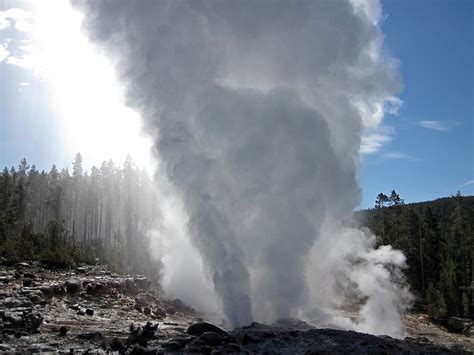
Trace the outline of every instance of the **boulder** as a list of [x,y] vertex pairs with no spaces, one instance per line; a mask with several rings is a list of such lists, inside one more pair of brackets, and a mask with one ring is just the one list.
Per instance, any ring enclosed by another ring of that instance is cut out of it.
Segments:
[[200,342],[201,340],[204,345],[215,346],[220,345],[224,342],[223,334],[220,334],[214,331],[207,331],[209,332],[204,332],[199,338]]
[[203,334],[207,332],[214,332],[221,335],[227,335],[228,333],[220,328],[212,324],[205,322],[200,322],[198,323],[192,324],[187,330],[186,332],[191,335],[197,336],[201,336]]
[[65,326],[61,326],[59,329],[59,334],[62,336],[66,336],[68,331],[68,328]]
[[70,279],[66,281],[65,286],[67,292],[71,294],[79,293],[82,289],[82,286],[80,281],[75,279]]

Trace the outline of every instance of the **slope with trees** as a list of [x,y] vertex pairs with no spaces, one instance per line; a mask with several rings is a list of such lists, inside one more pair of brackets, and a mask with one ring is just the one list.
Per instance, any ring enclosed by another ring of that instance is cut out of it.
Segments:
[[78,262],[94,262],[97,258],[123,270],[127,268],[139,271],[151,263],[147,233],[157,220],[158,215],[156,190],[146,171],[136,168],[129,156],[122,167],[116,166],[111,160],[104,162],[100,168],[93,167],[86,173],[83,168],[82,156],[78,153],[74,159],[72,173],[66,168],[59,171],[54,164],[49,172],[39,171],[24,158],[17,167],[5,168],[0,174],[0,255],[11,261],[30,259],[44,261],[54,265],[68,266]]
[[474,196],[462,196],[459,192],[454,196],[421,203],[405,204],[396,192],[392,191],[388,196],[382,193],[378,195],[373,209],[356,212],[356,216],[360,222],[370,228],[378,237],[378,244],[390,244],[394,247],[403,251],[407,258],[408,267],[405,273],[412,289],[417,296],[419,305],[426,308],[431,317],[442,320],[450,316],[467,317],[473,318],[474,302]]

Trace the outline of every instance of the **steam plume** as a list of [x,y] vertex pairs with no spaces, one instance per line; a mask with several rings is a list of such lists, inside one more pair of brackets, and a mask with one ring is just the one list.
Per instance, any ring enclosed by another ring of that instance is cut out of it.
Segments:
[[[342,274],[353,283],[359,283],[355,290],[371,300],[378,297],[364,287],[363,278],[355,272],[347,273],[350,257],[356,254],[366,258],[364,273],[372,273],[371,264],[386,271],[386,266],[403,267],[404,257],[389,250],[374,263],[370,242],[358,243],[342,236],[340,221],[349,219],[360,198],[356,178],[362,128],[378,110],[400,88],[395,62],[381,52],[380,7],[377,1],[245,1],[86,1],[78,2],[85,13],[85,26],[91,39],[108,51],[127,90],[129,104],[140,111],[155,142],[154,148],[163,173],[182,202],[188,218],[187,232],[200,254],[230,325],[242,325],[256,318],[268,320],[296,316],[315,300],[315,288],[334,288],[337,277]],[[328,270],[326,284],[315,284],[311,276],[320,273],[326,263],[334,262],[316,252],[322,239],[328,252],[345,240],[345,252],[341,254],[342,271]],[[394,291],[394,302],[386,306],[397,315],[401,296]],[[322,235],[327,224],[332,226],[331,238]],[[364,244],[365,251],[356,248]]]

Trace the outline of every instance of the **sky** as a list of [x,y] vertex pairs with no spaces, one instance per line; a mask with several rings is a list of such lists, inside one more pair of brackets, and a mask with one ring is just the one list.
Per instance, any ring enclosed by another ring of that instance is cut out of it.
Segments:
[[[23,157],[41,169],[49,169],[53,162],[60,167],[70,166],[76,152],[81,151],[86,166],[99,165],[104,160],[111,158],[120,165],[128,152],[137,164],[153,171],[154,163],[149,152],[152,141],[142,134],[139,115],[124,104],[123,94],[112,69],[110,59],[87,41],[80,31],[81,15],[73,10],[64,2],[54,1],[38,3],[2,0],[0,4],[0,166],[16,166]],[[398,59],[404,88],[393,103],[393,114],[386,114],[382,124],[365,132],[361,149],[361,167],[359,180],[362,190],[362,209],[373,206],[376,195],[381,192],[388,194],[394,188],[406,202],[429,200],[454,194],[459,190],[465,195],[474,195],[474,52],[474,2],[469,0],[384,0],[382,30],[385,35],[384,48],[392,56]]]

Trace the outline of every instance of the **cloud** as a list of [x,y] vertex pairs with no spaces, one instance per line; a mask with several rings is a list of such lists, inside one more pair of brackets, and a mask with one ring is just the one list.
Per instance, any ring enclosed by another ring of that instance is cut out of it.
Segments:
[[371,135],[362,137],[361,141],[360,152],[362,154],[371,154],[376,152],[380,150],[384,144],[390,142],[392,138],[392,137],[385,135],[373,134]]
[[385,114],[398,115],[399,110],[403,104],[402,100],[394,96],[388,96],[378,100],[374,101],[360,100],[353,100],[352,103],[357,109],[362,120],[363,126],[367,128],[374,128],[380,125],[384,118]]
[[400,152],[386,152],[381,155],[382,159],[391,160],[402,160],[415,161],[419,161],[422,160],[411,155]]
[[455,122],[442,121],[430,120],[421,120],[416,123],[416,126],[417,125],[424,128],[439,131],[448,131],[452,128],[451,127]]
[[395,132],[393,127],[387,126],[382,126],[374,130],[367,130],[365,134],[361,137],[361,141],[359,151],[360,154],[372,154],[377,152],[386,144],[392,141]]
[[32,16],[31,12],[18,8],[11,8],[4,11],[0,11],[0,30],[10,27],[13,22],[16,30],[23,32],[30,32],[32,29]]
[[30,83],[26,82],[22,82],[19,84],[18,91],[23,91],[24,89],[25,88],[30,86]]
[[10,53],[6,47],[5,45],[0,44],[0,63],[4,61],[9,55]]
[[472,185],[474,185],[474,179],[472,180],[466,181],[466,182],[458,186],[460,187],[464,187]]

